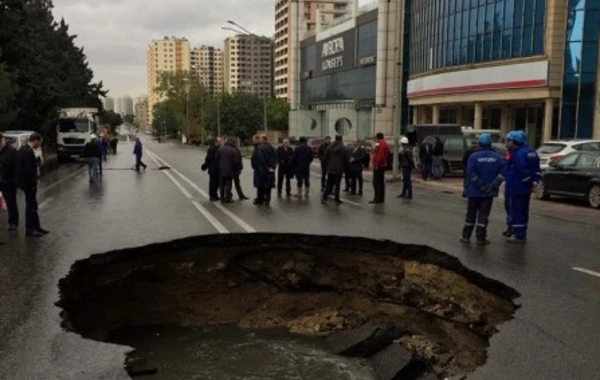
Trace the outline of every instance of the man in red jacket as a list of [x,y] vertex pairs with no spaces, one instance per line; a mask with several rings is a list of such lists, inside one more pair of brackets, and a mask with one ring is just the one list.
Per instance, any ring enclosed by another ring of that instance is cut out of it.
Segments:
[[375,194],[374,199],[369,203],[376,204],[384,203],[385,195],[385,172],[388,166],[389,149],[386,141],[382,133],[377,133],[376,138],[376,144],[373,153],[372,163],[374,171],[373,178],[373,185]]

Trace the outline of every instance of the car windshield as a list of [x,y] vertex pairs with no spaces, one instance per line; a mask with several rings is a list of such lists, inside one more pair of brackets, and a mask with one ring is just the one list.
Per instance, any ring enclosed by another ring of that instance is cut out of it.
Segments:
[[554,154],[559,152],[563,150],[566,146],[566,144],[554,143],[544,143],[537,151],[538,154]]
[[82,119],[60,119],[59,122],[59,133],[78,132],[84,133],[89,131],[89,124],[88,120]]

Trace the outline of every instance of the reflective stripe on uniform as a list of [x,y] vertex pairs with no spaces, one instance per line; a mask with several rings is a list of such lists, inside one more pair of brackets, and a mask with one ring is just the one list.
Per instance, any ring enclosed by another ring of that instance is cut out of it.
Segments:
[[522,178],[522,182],[526,182],[530,180],[531,178],[532,177],[527,177],[523,179]]
[[465,226],[471,227],[476,225],[472,223],[471,223],[465,223]]
[[477,224],[478,227],[487,227],[487,224]]
[[517,228],[522,228],[527,227],[527,224],[522,224],[518,225],[514,224],[510,227]]

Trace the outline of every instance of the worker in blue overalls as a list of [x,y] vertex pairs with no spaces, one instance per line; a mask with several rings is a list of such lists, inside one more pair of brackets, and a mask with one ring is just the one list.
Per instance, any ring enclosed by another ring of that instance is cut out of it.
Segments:
[[509,140],[507,140],[507,145],[511,152],[511,158],[508,165],[506,176],[506,195],[510,197],[509,204],[509,215],[512,235],[508,239],[509,242],[518,243],[524,243],[527,238],[527,232],[529,217],[529,209],[531,193],[541,178],[541,172],[539,156],[533,149],[526,145],[526,134],[521,131],[515,131]]
[[484,133],[478,138],[479,150],[470,155],[467,166],[465,193],[468,199],[467,213],[461,240],[464,243],[470,243],[470,239],[474,229],[476,233],[476,244],[482,246],[491,243],[487,239],[487,230],[489,218],[493,203],[494,198],[498,196],[499,188],[504,180],[504,172],[505,162],[504,158],[492,149],[492,139],[490,134]]

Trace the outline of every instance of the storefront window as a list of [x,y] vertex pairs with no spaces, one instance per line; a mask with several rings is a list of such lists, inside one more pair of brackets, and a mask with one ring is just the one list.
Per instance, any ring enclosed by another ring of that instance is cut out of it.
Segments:
[[487,0],[483,1],[459,0],[416,0],[412,2],[411,19],[411,51],[413,55],[410,70],[412,74],[421,73],[440,68],[512,58],[540,55],[544,53],[544,28],[546,0]]
[[594,112],[595,105],[600,25],[600,2],[577,0],[568,0],[567,40],[565,45],[564,64],[564,73],[560,117],[560,122],[558,134],[559,138],[589,138],[593,135]]
[[352,100],[373,100],[375,97],[376,75],[376,66],[368,66],[317,77],[301,81],[301,102],[304,104],[314,104],[319,103]]

